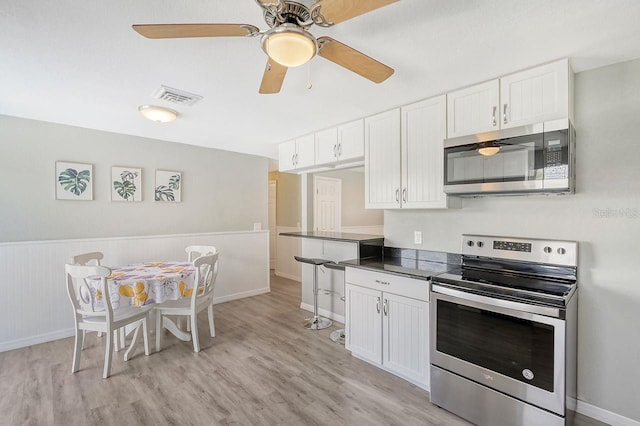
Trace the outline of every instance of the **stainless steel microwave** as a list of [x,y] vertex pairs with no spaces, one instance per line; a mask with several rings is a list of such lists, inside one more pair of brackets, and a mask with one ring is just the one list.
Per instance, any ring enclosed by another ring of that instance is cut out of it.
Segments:
[[539,193],[573,193],[575,189],[575,131],[568,118],[498,131],[447,139],[444,144],[444,192],[451,195],[466,196],[499,195]]

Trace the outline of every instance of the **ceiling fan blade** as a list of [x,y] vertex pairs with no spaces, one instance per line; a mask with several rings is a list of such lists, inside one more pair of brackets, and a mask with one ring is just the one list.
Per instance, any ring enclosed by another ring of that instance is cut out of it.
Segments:
[[376,83],[380,83],[387,79],[394,73],[393,69],[370,57],[330,37],[325,36],[317,38],[320,46],[319,55]]
[[274,94],[280,92],[280,90],[288,68],[269,58],[268,63],[267,63],[259,91],[260,94]]
[[153,39],[166,38],[212,37],[239,36],[250,36],[259,32],[258,28],[252,25],[244,24],[143,24],[132,26],[133,29],[145,37]]
[[339,23],[382,7],[400,1],[398,0],[318,0],[311,6],[310,11],[319,7],[319,13],[324,17],[327,22],[335,24]]

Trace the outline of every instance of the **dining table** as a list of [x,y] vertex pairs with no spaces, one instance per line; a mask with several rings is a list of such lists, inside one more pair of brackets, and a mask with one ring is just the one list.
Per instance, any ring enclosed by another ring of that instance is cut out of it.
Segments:
[[[192,263],[184,261],[157,261],[110,267],[112,273],[107,278],[111,302],[113,309],[128,306],[145,306],[192,296],[195,278],[195,268]],[[191,334],[180,329],[176,323],[169,318],[164,317],[162,325],[179,339],[185,341],[191,341]],[[104,301],[100,284],[100,280],[89,280],[89,286],[95,297],[96,303],[96,308],[104,308]],[[132,349],[137,339],[137,326],[132,340],[130,349]],[[126,352],[125,359],[129,358],[129,351]],[[125,330],[126,335],[134,328]],[[162,330],[155,330],[156,334]],[[152,320],[150,324],[156,324]]]

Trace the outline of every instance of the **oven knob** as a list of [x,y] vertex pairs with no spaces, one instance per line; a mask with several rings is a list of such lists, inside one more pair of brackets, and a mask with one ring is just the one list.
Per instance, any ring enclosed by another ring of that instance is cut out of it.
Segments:
[[467,244],[469,247],[473,247],[474,246],[474,242],[470,240],[467,242]]
[[485,244],[481,241],[479,241],[476,243],[477,247],[482,248],[484,245]]
[[548,254],[552,252],[552,248],[548,246],[545,246],[543,250],[544,250],[544,252]]
[[567,252],[566,251],[565,249],[561,247],[562,248],[558,248],[557,251],[558,254],[563,255]]

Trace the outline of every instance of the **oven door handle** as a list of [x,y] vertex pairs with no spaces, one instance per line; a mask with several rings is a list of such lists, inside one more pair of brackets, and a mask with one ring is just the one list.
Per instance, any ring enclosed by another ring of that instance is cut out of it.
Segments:
[[518,311],[531,314],[537,314],[555,318],[564,318],[564,312],[557,308],[546,307],[517,302],[496,298],[479,295],[455,289],[432,283],[431,291],[437,293],[447,295],[493,307]]

